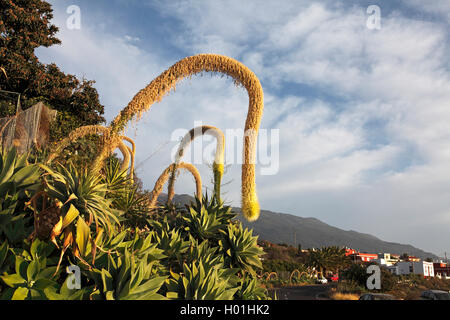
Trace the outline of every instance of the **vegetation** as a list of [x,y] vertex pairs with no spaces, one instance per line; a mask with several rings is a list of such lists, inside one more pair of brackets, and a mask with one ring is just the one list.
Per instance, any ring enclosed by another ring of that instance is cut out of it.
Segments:
[[324,247],[320,249],[316,250],[310,250],[308,257],[307,265],[314,268],[318,274],[320,274],[323,276],[329,271],[333,273],[337,273],[341,270],[351,265],[351,259],[345,255],[345,248],[341,248],[334,246]]
[[[164,73],[138,94],[108,127],[101,126],[103,110],[91,81],[77,79],[60,71],[56,65],[43,65],[34,54],[34,48],[60,43],[55,36],[58,29],[50,23],[52,8],[46,1],[3,1],[0,7],[3,13],[0,23],[2,46],[0,52],[0,89],[20,94],[20,102],[25,108],[37,101],[42,101],[58,111],[58,119],[50,129],[52,143],[49,150],[34,150],[32,155],[18,155],[14,149],[0,151],[0,299],[88,299],[92,300],[169,299],[268,299],[267,292],[255,275],[262,269],[261,257],[264,253],[253,233],[234,220],[235,214],[220,199],[220,193],[210,199],[202,196],[201,179],[195,167],[189,164],[177,163],[177,168],[189,170],[196,177],[197,191],[195,202],[182,208],[170,203],[157,207],[155,201],[174,164],[165,171],[163,182],[156,185],[151,195],[142,190],[139,179],[133,173],[136,148],[132,140],[122,135],[123,128],[132,117],[145,111],[153,102],[160,101],[179,79],[201,72],[222,72],[232,77],[246,88],[250,95],[249,113],[245,128],[257,134],[263,107],[263,92],[258,79],[248,68],[231,58],[214,55],[200,55],[184,59]],[[253,221],[259,214],[252,158],[256,144],[247,137],[245,141],[242,194],[246,216]],[[72,289],[66,269],[76,267],[81,271],[81,289]],[[16,100],[0,100],[2,116],[15,115]],[[124,158],[121,162],[112,153],[118,147]],[[224,162],[218,158],[213,171],[223,173],[218,166]],[[223,160],[223,144],[218,143],[218,152]],[[122,140],[131,142],[132,148],[125,145]]]
[[[202,182],[201,177],[196,167],[189,163],[183,163],[175,163],[166,168],[160,176],[155,184],[152,194],[150,202],[150,207],[154,207],[156,204],[158,196],[161,194],[164,184],[169,180],[170,176],[176,174],[173,172],[178,170],[183,169],[190,172],[194,178],[196,185],[196,196],[199,197],[202,193]],[[175,193],[169,191],[168,197],[168,201],[170,202]]]
[[214,194],[213,196],[215,200],[220,201],[220,192],[221,182],[224,171],[225,138],[223,132],[219,129],[212,126],[205,125],[191,129],[183,138],[176,153],[176,157],[174,165],[175,167],[172,171],[169,181],[168,194],[169,201],[174,197],[174,184],[176,177],[176,168],[180,162],[184,154],[185,149],[187,148],[194,139],[201,135],[210,135],[217,139],[217,143],[215,159],[213,165],[214,187]]
[[398,276],[391,273],[386,269],[381,266],[381,289],[367,290],[366,285],[367,278],[371,276],[365,272],[367,268],[371,263],[364,263],[360,264],[352,264],[348,269],[344,270],[340,273],[340,281],[336,288],[331,289],[329,296],[333,299],[339,300],[344,299],[348,299],[352,300],[364,293],[384,293],[393,295],[396,299],[414,300],[418,299],[423,291],[431,289],[439,290],[450,291],[450,280],[440,279],[435,277],[425,278],[421,275],[414,274]]
[[[46,65],[40,62],[35,54],[35,49],[41,46],[47,47],[61,43],[55,36],[59,29],[50,23],[53,16],[50,4],[45,1],[37,0],[9,0],[0,2],[0,9],[2,13],[0,17],[0,66],[2,71],[0,75],[0,90],[8,91],[16,94],[3,93],[0,97],[0,117],[15,115],[17,98],[20,93],[21,108],[25,109],[37,102],[42,101],[52,108],[58,111],[57,119],[52,127],[51,134],[52,141],[58,141],[78,126],[99,124],[105,121],[103,117],[104,107],[100,104],[97,91],[93,86],[94,82],[85,79],[79,80],[73,75],[63,73],[54,63]],[[79,145],[72,148],[82,147]]]
[[[133,200],[124,202],[135,194],[124,171],[120,170],[118,162],[114,159],[109,163],[104,177],[71,165],[50,167],[40,164],[29,164],[24,156],[18,156],[14,149],[1,156],[0,190],[4,195],[2,203],[2,218],[0,238],[0,297],[4,299],[267,299],[266,291],[255,277],[256,272],[262,268],[260,257],[263,253],[251,231],[242,228],[242,224],[231,220],[236,216],[231,209],[207,198],[199,199],[184,208],[163,207],[144,217],[140,214],[148,208]],[[65,271],[71,264],[80,267],[82,274],[81,290],[72,290],[67,286],[68,276]]]
[[182,59],[156,78],[146,87],[137,93],[129,103],[112,122],[110,126],[111,130],[110,143],[106,143],[102,151],[95,161],[94,168],[100,170],[103,162],[112,152],[115,148],[115,141],[130,120],[141,115],[155,103],[161,101],[163,97],[173,89],[178,81],[186,77],[203,72],[220,72],[233,78],[236,83],[244,86],[249,95],[249,108],[245,125],[244,152],[243,156],[241,194],[243,215],[250,221],[258,220],[260,212],[259,204],[256,193],[255,172],[256,141],[263,110],[263,91],[260,82],[253,72],[241,63],[229,57],[211,54],[201,54]]

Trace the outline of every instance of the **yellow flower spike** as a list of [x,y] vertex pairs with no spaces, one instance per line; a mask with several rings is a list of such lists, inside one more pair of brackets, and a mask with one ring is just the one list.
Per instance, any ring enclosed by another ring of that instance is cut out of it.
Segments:
[[106,127],[99,125],[90,125],[86,126],[82,126],[70,132],[68,136],[58,143],[47,159],[45,163],[49,163],[61,154],[63,150],[71,144],[75,142],[79,139],[87,135],[96,134],[102,134],[105,141],[109,137],[110,129]]
[[254,192],[249,196],[244,198],[242,202],[242,211],[247,220],[251,222],[255,221],[259,218],[260,212],[260,208],[256,192]]
[[130,176],[133,180],[134,168],[135,159],[136,151],[136,146],[134,140],[126,136],[122,136],[122,139],[128,142],[132,145],[132,148],[127,147],[131,155],[130,174]]
[[[256,149],[256,141],[264,106],[263,101],[263,91],[260,82],[253,72],[244,65],[236,60],[222,55],[206,54],[201,54],[185,58],[176,63],[156,78],[146,87],[138,92],[129,103],[112,122],[110,126],[112,135],[119,135],[124,129],[127,123],[135,117],[139,117],[155,103],[161,101],[163,97],[175,88],[176,83],[184,78],[203,72],[218,72],[232,77],[237,85],[241,85],[247,90],[249,97],[249,104],[247,118],[245,124],[245,132],[251,131],[253,138],[244,137],[244,163],[242,166],[242,188],[241,195],[243,212],[245,217],[250,220],[256,220],[259,215],[259,207],[256,192],[255,180],[254,157]],[[105,146],[95,162],[100,165],[112,151]]]
[[[156,205],[157,199],[161,193],[164,185],[168,180],[171,173],[174,169],[176,165],[172,164],[166,168],[160,176],[155,184],[150,201],[149,207],[153,209]],[[194,165],[188,163],[180,162],[175,170],[184,169],[190,172],[193,176],[195,180],[196,184],[196,190],[197,196],[201,202],[202,188],[202,182],[201,177],[197,169]],[[174,193],[170,194],[169,192],[168,196],[169,200],[172,200]]]
[[131,183],[133,184],[134,172],[134,153],[132,149],[128,146],[127,147],[128,151],[131,156],[131,162],[129,168],[129,174]]
[[123,156],[123,160],[122,164],[120,168],[121,171],[128,170],[130,166],[130,162],[131,156],[128,147],[120,140],[118,144],[118,147],[121,152]]
[[[51,153],[47,159],[45,163],[50,163],[63,152],[63,150],[76,141],[84,136],[96,134],[101,134],[104,142],[104,147],[111,151],[110,153],[118,147],[123,156],[123,162],[121,168],[122,171],[129,168],[130,157],[131,159],[132,166],[134,166],[135,145],[133,140],[125,136],[115,137],[114,138],[110,137],[110,128],[104,126],[98,125],[89,125],[87,126],[79,127],[71,132],[68,137],[62,140]],[[133,152],[129,152],[128,148],[121,139],[125,140],[131,143],[133,148]],[[96,161],[94,164],[95,171],[99,171],[102,167]],[[132,173],[133,167],[131,171],[131,175]]]
[[[189,146],[194,139],[200,136],[207,135],[213,136],[217,142],[215,158],[213,165],[214,181],[214,194],[219,201],[220,197],[220,190],[221,180],[223,175],[224,169],[225,136],[221,130],[213,126],[204,125],[192,129],[184,136],[177,150],[174,164],[176,167],[181,160],[183,156],[185,151]],[[168,192],[170,196],[174,194],[173,188],[174,189],[175,176],[176,170],[172,170],[171,176],[169,181]]]

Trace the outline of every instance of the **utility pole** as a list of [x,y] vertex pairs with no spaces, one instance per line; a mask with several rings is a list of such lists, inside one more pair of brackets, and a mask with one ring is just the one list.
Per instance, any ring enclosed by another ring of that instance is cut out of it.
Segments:
[[444,255],[445,253],[446,268],[447,269],[446,278],[449,276],[450,276],[449,269],[448,261],[447,256],[445,251]]

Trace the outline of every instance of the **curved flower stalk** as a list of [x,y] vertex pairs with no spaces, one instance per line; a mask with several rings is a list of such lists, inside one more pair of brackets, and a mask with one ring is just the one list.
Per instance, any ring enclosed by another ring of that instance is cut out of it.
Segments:
[[[176,167],[180,162],[184,154],[184,152],[194,139],[200,136],[205,135],[210,135],[217,139],[217,143],[215,157],[213,165],[214,183],[214,195],[216,198],[216,200],[220,200],[220,190],[221,180],[223,175],[224,169],[225,138],[223,132],[219,129],[213,126],[203,125],[192,129],[184,136],[178,148],[174,164]],[[168,190],[169,195],[173,194],[174,185],[175,181],[175,176],[176,170],[172,170],[171,176],[169,180],[169,185]]]
[[122,139],[130,143],[132,147],[132,148],[127,147],[129,152],[131,156],[130,171],[130,177],[133,178],[134,170],[135,158],[136,150],[136,146],[134,140],[126,136],[122,136]]
[[120,140],[117,147],[118,147],[121,152],[123,156],[123,160],[120,169],[122,171],[128,170],[130,167],[131,152],[128,147],[124,144],[122,140]]
[[[155,184],[152,194],[150,202],[150,208],[154,208],[156,204],[158,196],[161,194],[163,187],[168,180],[172,171],[173,171],[176,165],[172,164],[166,168],[160,176]],[[193,176],[195,180],[196,184],[196,195],[201,201],[202,195],[202,182],[201,177],[197,169],[193,164],[187,163],[182,162],[177,165],[176,170],[184,169],[190,172]],[[173,194],[171,196],[169,193],[169,200],[172,200]]]
[[[124,136],[114,137],[110,137],[110,130],[108,127],[97,125],[89,125],[75,129],[69,133],[68,137],[59,142],[56,148],[49,156],[46,161],[46,163],[50,163],[63,152],[63,150],[76,141],[81,138],[88,135],[101,134],[104,141],[107,146],[113,150],[117,148],[121,151],[123,158],[123,162],[121,166],[121,171],[128,169],[130,166],[130,157],[133,165],[134,165],[134,151],[130,152],[127,146],[123,143],[122,139],[128,141],[132,140],[129,138]],[[135,148],[133,141],[133,149]]]
[[104,140],[108,139],[110,135],[110,130],[108,127],[97,125],[86,125],[88,126],[83,126],[76,129],[70,132],[68,136],[58,143],[55,150],[50,154],[45,163],[49,163],[52,161],[62,153],[65,148],[66,148],[71,144],[75,142],[79,139],[87,135],[102,134]]
[[[175,88],[176,83],[184,78],[203,72],[218,72],[232,77],[237,85],[241,85],[247,90],[249,97],[249,104],[245,127],[244,147],[243,154],[241,197],[243,214],[250,221],[255,221],[259,216],[260,210],[256,192],[255,177],[255,162],[257,137],[263,110],[263,91],[260,82],[254,73],[244,65],[236,60],[222,55],[206,54],[201,54],[182,59],[156,78],[146,87],[138,92],[129,103],[112,122],[110,126],[112,135],[119,135],[124,129],[128,122],[137,116],[138,118],[156,102],[161,101],[165,95]],[[106,146],[100,154],[96,162],[97,166],[101,166],[104,159],[110,154],[110,150]]]

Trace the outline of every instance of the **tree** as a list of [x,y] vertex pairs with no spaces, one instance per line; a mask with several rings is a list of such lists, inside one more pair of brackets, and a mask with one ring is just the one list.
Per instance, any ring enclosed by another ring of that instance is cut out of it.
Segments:
[[[97,124],[106,121],[103,117],[104,107],[100,104],[97,90],[92,86],[94,82],[85,79],[79,80],[73,75],[63,73],[55,64],[42,64],[34,53],[35,49],[42,46],[46,47],[62,43],[55,36],[59,28],[49,23],[53,16],[51,5],[45,1],[35,0],[2,0],[0,4],[0,65],[1,69],[0,76],[0,89],[19,93],[21,97],[21,104],[24,109],[39,101],[44,101],[51,107],[59,112],[56,128],[60,128],[51,133],[52,140],[56,140],[64,136],[73,129],[82,125]],[[16,98],[12,99],[1,98],[0,103],[0,117],[12,115],[15,111]]]
[[345,248],[341,248],[334,246],[324,247],[318,250],[309,252],[308,265],[315,268],[318,272],[324,275],[326,271],[338,272],[341,269],[347,267],[351,264],[350,258],[345,255]]

